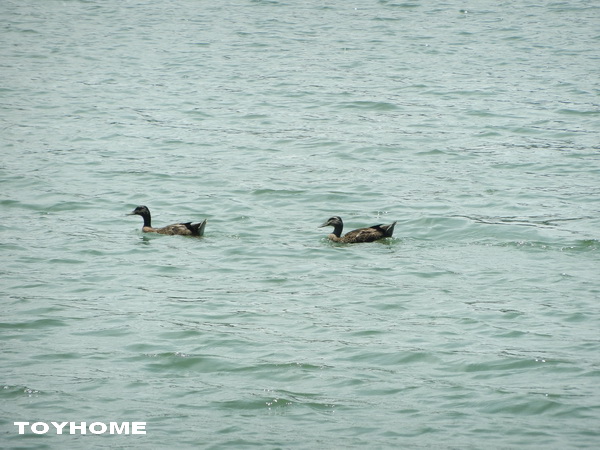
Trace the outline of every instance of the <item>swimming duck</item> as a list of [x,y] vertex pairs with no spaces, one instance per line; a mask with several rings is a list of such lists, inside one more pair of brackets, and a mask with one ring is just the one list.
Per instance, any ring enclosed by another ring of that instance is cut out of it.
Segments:
[[396,222],[388,225],[376,225],[366,228],[357,229],[349,232],[342,237],[341,235],[343,228],[343,220],[338,216],[333,216],[319,227],[332,226],[334,227],[333,233],[328,235],[329,239],[335,242],[348,243],[371,242],[384,238],[392,236]]
[[155,232],[160,234],[171,235],[203,236],[207,220],[200,222],[194,224],[190,222],[186,223],[179,223],[170,225],[160,228],[153,228],[151,225],[151,215],[149,209],[145,206],[139,206],[127,215],[140,215],[144,220],[144,224],[142,228],[142,232]]

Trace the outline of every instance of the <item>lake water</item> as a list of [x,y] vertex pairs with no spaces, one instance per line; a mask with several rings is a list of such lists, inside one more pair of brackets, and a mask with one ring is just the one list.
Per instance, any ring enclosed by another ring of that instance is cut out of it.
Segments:
[[[200,0],[8,1],[1,2],[0,61],[1,274],[0,447],[22,449],[157,448],[372,448],[533,449],[597,448],[600,442],[600,32],[600,6],[594,1],[469,2]],[[146,435],[19,434],[15,422],[146,422]],[[320,224],[334,214],[343,217],[347,229],[397,221],[394,238],[367,244],[332,244]],[[156,226],[209,218],[204,238],[142,234],[140,216],[125,216],[138,205],[149,206]]]

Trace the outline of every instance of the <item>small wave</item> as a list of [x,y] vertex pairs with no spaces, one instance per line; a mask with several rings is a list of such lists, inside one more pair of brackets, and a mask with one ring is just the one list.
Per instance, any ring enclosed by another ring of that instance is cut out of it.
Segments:
[[397,110],[399,107],[391,103],[385,102],[361,101],[355,101],[353,102],[349,102],[341,103],[339,107],[350,109],[370,110],[377,111],[388,111]]

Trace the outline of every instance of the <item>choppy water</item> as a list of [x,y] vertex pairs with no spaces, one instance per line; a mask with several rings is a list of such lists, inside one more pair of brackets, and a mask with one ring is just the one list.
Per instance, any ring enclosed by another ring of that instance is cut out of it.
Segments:
[[[259,1],[2,1],[0,114],[2,278],[0,444],[1,448],[345,448],[594,448],[600,443],[599,226],[600,222],[599,7],[594,1],[545,2]],[[13,421],[147,421],[145,436],[18,435]],[[343,216],[348,229],[398,220],[394,238],[373,244],[335,245],[318,226],[331,215]],[[141,218],[124,216],[140,203],[150,206],[155,225],[209,218],[204,239],[141,234]]]

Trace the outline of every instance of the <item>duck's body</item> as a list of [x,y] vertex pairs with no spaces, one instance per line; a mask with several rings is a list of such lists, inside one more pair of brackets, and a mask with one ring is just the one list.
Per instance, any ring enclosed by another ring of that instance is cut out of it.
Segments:
[[145,206],[139,206],[128,215],[140,215],[144,220],[144,224],[142,228],[142,232],[153,232],[161,234],[170,235],[198,236],[203,236],[207,220],[196,223],[191,222],[171,224],[161,228],[154,228],[151,224],[151,215],[149,209]]
[[335,227],[333,233],[329,234],[328,238],[334,242],[347,243],[374,242],[374,241],[392,236],[396,222],[388,225],[376,225],[366,228],[362,228],[351,231],[342,236],[343,222],[339,216],[333,216],[320,226],[322,227],[329,226]]

